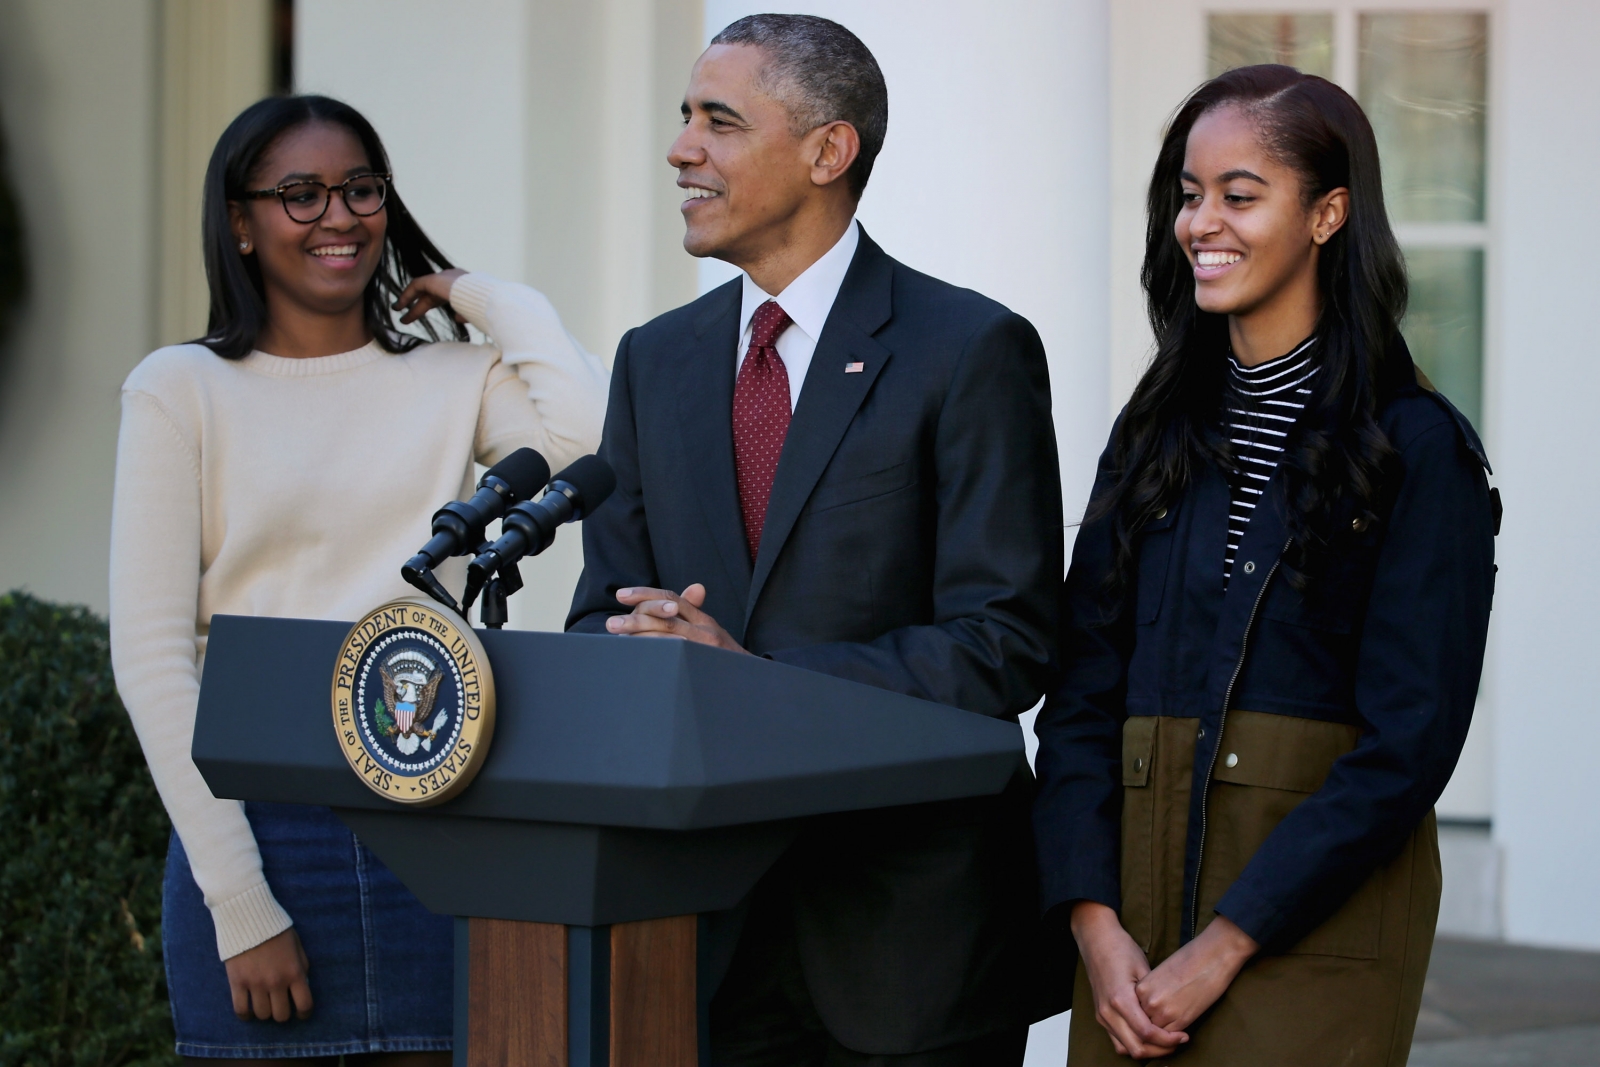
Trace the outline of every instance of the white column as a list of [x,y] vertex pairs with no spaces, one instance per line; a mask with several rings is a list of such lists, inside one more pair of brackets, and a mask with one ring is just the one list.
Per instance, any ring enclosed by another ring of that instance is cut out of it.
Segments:
[[[1081,519],[1096,461],[1109,429],[1109,187],[1109,8],[1107,0],[1002,0],[978,5],[965,0],[813,0],[782,8],[832,18],[854,31],[873,52],[884,72],[889,92],[889,133],[859,210],[862,224],[890,255],[919,270],[986,294],[1028,318],[1039,329],[1049,357],[1067,524]],[[744,15],[769,9],[743,0],[707,0],[706,37]],[[733,275],[731,270],[710,262],[702,268],[702,289]]]
[[1490,77],[1503,79],[1502,155],[1495,211],[1501,227],[1500,262],[1491,264],[1500,292],[1498,342],[1487,391],[1496,469],[1507,510],[1498,548],[1499,572],[1489,683],[1497,716],[1494,834],[1506,851],[1506,931],[1511,940],[1600,949],[1600,802],[1594,785],[1596,753],[1600,753],[1600,692],[1595,670],[1600,568],[1595,549],[1600,515],[1600,472],[1591,438],[1600,383],[1593,305],[1600,288],[1600,223],[1588,195],[1600,162],[1592,118],[1600,109],[1600,78],[1591,43],[1600,39],[1600,6],[1553,0],[1517,0],[1502,7],[1492,29],[1504,37]]
[[204,175],[218,137],[239,112],[271,92],[272,8],[271,0],[161,0],[162,57],[159,185],[161,221],[160,258],[156,281],[159,290],[158,341],[162,344],[179,343],[202,335],[208,327],[210,300],[202,253],[201,214]]

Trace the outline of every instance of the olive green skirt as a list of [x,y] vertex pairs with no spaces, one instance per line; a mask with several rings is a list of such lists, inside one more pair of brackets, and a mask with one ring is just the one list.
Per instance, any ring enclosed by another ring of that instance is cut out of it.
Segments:
[[[1407,1061],[1432,946],[1441,888],[1436,821],[1431,811],[1397,857],[1373,873],[1335,914],[1285,953],[1253,959],[1209,1013],[1189,1028],[1190,1043],[1171,1056],[1148,1062],[1188,1067],[1404,1067]],[[1353,726],[1238,710],[1229,712],[1208,802],[1208,828],[1200,875],[1200,928],[1215,916],[1213,909],[1272,830],[1293,808],[1321,786],[1336,758],[1355,747],[1360,732]],[[1124,728],[1121,922],[1155,967],[1177,950],[1182,920],[1184,856],[1198,719],[1136,716]],[[1127,1065],[1095,1018],[1092,991],[1080,962],[1075,988],[1069,1058],[1071,1067]]]

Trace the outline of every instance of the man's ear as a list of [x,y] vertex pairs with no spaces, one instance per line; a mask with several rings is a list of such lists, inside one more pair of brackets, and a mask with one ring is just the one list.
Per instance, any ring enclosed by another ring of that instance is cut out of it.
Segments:
[[807,153],[811,159],[811,179],[815,185],[825,186],[835,182],[845,175],[860,153],[860,136],[851,123],[840,120],[825,124],[811,131],[805,139]]
[[1326,243],[1333,235],[1339,231],[1348,219],[1349,211],[1349,189],[1341,187],[1330,191],[1320,198],[1312,214],[1312,240],[1319,246]]

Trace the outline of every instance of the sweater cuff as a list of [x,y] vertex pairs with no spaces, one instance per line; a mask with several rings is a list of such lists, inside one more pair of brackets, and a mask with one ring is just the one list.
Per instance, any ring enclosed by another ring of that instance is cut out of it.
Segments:
[[293,921],[277,902],[266,882],[262,881],[250,889],[210,908],[216,932],[218,951],[221,959],[226,960],[260,944],[291,927]]
[[487,309],[495,286],[501,283],[493,276],[480,272],[472,272],[459,277],[453,282],[449,297],[450,303],[455,311],[483,332],[488,333],[484,328],[487,322]]

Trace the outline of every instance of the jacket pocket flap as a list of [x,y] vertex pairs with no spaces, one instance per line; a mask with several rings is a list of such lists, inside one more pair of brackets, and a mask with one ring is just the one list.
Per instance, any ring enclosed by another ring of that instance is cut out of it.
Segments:
[[1123,731],[1123,776],[1122,781],[1124,786],[1141,787],[1148,785],[1150,769],[1152,759],[1157,718],[1153,716],[1131,716],[1126,720]]
[[1335,760],[1355,747],[1361,731],[1355,726],[1284,715],[1235,710],[1228,713],[1214,772],[1215,780],[1312,794],[1320,789]]
[[913,461],[907,460],[880,470],[830,481],[826,479],[815,490],[809,503],[809,511],[816,512],[884,495],[904,488],[917,481],[917,469]]

